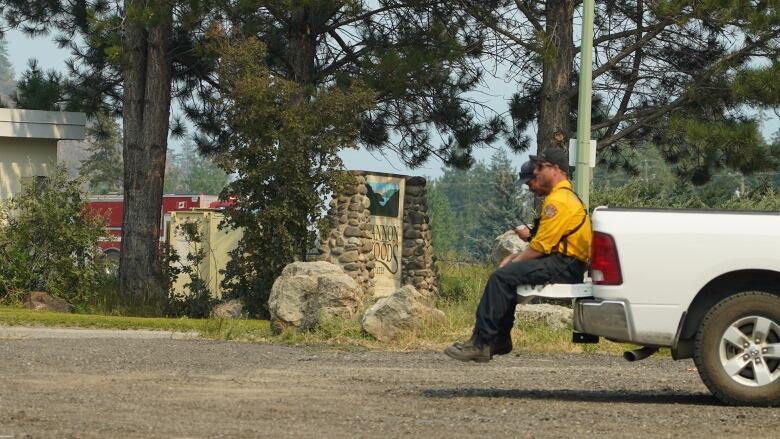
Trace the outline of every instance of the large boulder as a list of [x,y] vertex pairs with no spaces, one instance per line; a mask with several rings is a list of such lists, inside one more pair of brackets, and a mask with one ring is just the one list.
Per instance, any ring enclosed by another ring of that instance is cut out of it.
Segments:
[[514,231],[508,231],[495,238],[495,241],[492,249],[491,258],[492,261],[497,264],[510,254],[515,253],[519,253],[523,251],[528,247],[528,243],[521,240]]
[[527,305],[518,305],[515,314],[516,322],[520,321],[524,321],[540,323],[547,325],[555,329],[562,329],[571,327],[573,318],[573,310],[569,308],[562,306],[550,304],[531,304]]
[[427,302],[426,298],[411,285],[405,285],[391,295],[380,300],[367,310],[362,319],[362,327],[364,331],[381,341],[390,341],[402,334],[418,327],[426,321],[443,321],[445,317],[443,312],[430,306]]
[[40,291],[32,291],[23,296],[22,301],[23,306],[30,309],[62,313],[68,313],[73,311],[74,307],[66,301],[60,298],[53,296],[48,293]]
[[340,266],[324,261],[315,262],[294,262],[285,267],[280,277],[274,282],[269,300],[272,330],[277,334],[287,328],[294,327],[303,330],[313,330],[324,319],[335,317],[354,318],[362,304],[363,292],[353,278],[346,274]]

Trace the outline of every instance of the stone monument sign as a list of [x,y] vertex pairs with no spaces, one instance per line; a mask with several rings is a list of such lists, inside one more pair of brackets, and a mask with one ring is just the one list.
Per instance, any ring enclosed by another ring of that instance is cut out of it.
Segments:
[[388,296],[401,287],[402,244],[403,228],[402,220],[403,214],[403,201],[405,185],[405,178],[400,176],[373,174],[366,173],[367,195],[370,201],[369,209],[372,240],[372,252],[375,263],[373,270],[374,274],[374,294],[378,297]]
[[367,297],[384,297],[392,294],[404,285],[413,285],[425,298],[437,297],[439,288],[438,272],[433,254],[432,237],[427,209],[426,182],[424,178],[365,171],[350,171],[354,178],[340,193],[333,194],[327,215],[330,226],[328,236],[323,236],[319,259],[340,265],[348,275],[355,279]]

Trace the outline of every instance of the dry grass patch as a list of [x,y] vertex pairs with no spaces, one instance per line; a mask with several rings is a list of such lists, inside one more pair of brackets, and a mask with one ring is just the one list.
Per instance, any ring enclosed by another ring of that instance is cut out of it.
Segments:
[[[316,331],[302,332],[292,329],[274,336],[267,320],[242,319],[231,320],[219,319],[153,318],[51,313],[9,307],[0,307],[0,324],[113,328],[120,329],[150,329],[178,331],[196,331],[203,336],[214,339],[260,341],[300,345],[325,345],[340,349],[371,349],[397,351],[423,350],[440,351],[453,342],[469,339],[474,323],[474,315],[487,279],[494,268],[485,266],[446,265],[441,267],[442,281],[442,292],[435,306],[446,314],[444,322],[426,321],[418,328],[404,334],[397,339],[387,343],[378,341],[363,332],[359,317],[352,320],[336,318],[322,322]],[[536,322],[517,322],[512,334],[515,353],[602,352],[618,355],[635,346],[610,342],[603,340],[597,344],[575,344],[571,342],[571,328],[557,329]],[[359,311],[358,316],[362,316],[364,310]]]

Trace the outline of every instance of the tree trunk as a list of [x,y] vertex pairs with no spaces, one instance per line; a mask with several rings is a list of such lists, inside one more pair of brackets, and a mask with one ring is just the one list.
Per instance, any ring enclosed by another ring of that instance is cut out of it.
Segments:
[[[290,37],[288,52],[288,62],[291,68],[291,80],[305,87],[310,87],[315,85],[315,74],[316,46],[315,33],[312,28],[315,24],[314,10],[313,12],[310,7],[305,7],[296,10],[291,13],[290,23],[289,27]],[[305,92],[303,97],[309,93]],[[296,106],[299,102],[294,103]]]
[[[172,8],[169,0],[155,3],[156,21],[150,24],[128,17],[125,22],[124,45],[126,63],[124,68],[123,123],[124,136],[123,145],[124,169],[124,211],[120,263],[120,288],[123,298],[143,312],[160,311],[157,307],[165,298],[160,249],[161,208],[170,110],[172,65],[170,52]],[[140,6],[133,0],[125,0],[125,8],[129,11]]]
[[537,138],[538,151],[540,152],[551,146],[560,146],[568,149],[568,141],[572,136],[570,121],[571,106],[567,93],[571,86],[571,81],[574,55],[573,32],[574,0],[553,0],[546,3],[546,22],[543,76]]
[[[311,91],[316,87],[316,52],[317,44],[313,27],[318,23],[318,8],[309,6],[300,8],[291,12],[289,28],[290,35],[289,39],[288,58],[290,69],[290,79],[302,87],[301,92],[290,101],[290,107],[295,107],[299,105],[305,105],[311,95]],[[286,153],[288,157],[298,156],[293,162],[297,172],[293,178],[303,181],[308,180],[311,168],[311,151],[296,145],[287,145],[281,141],[280,148],[287,149]],[[296,245],[298,253],[297,258],[305,261],[309,243],[305,236],[296,236],[297,241]]]

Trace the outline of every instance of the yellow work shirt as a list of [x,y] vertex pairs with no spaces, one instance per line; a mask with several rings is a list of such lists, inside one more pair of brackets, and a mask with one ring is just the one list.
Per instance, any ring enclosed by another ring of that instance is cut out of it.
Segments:
[[[537,231],[530,244],[530,248],[544,254],[559,253],[564,253],[581,261],[586,262],[590,259],[592,235],[591,222],[583,205],[572,190],[571,184],[567,179],[556,185],[545,199],[541,210],[540,221]],[[565,240],[568,244],[564,245],[563,237],[571,233]],[[570,233],[576,229],[576,232]],[[581,222],[581,226],[577,229]]]

